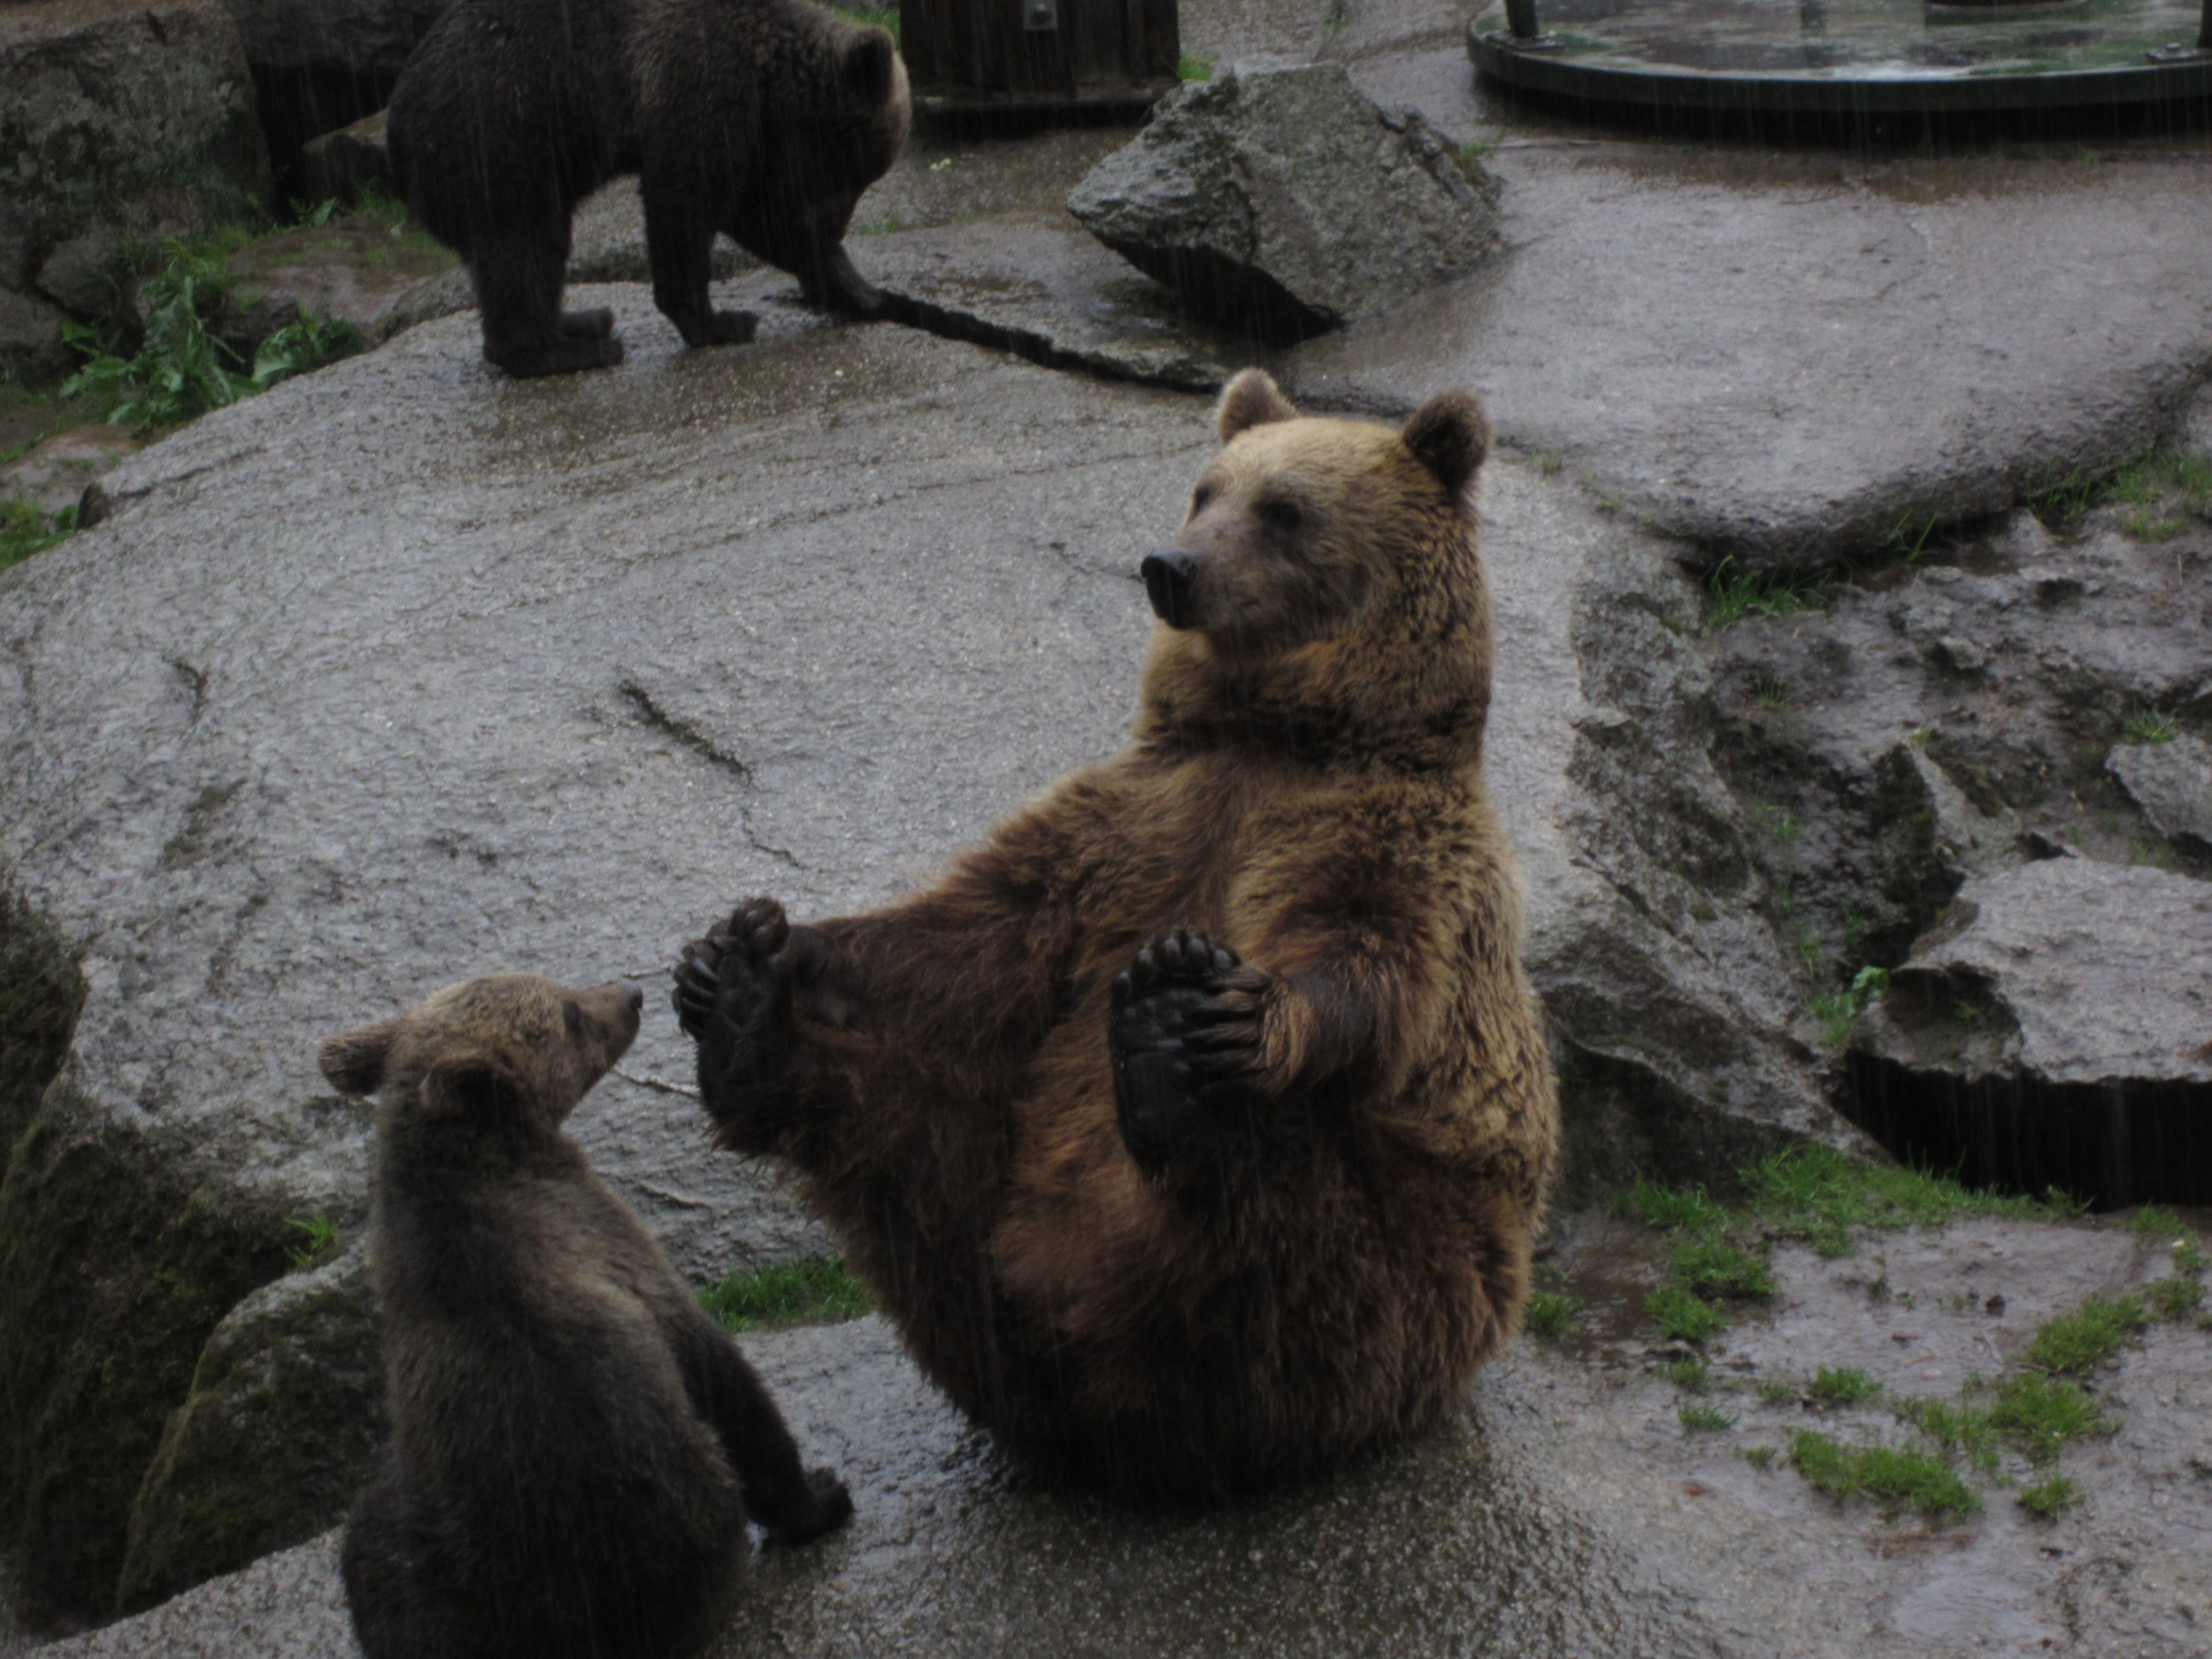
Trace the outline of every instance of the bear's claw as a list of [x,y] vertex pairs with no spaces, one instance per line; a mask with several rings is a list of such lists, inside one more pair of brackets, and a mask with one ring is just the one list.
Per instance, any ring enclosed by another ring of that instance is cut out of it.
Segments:
[[1256,1070],[1257,1004],[1239,980],[1256,977],[1228,946],[1180,928],[1141,948],[1131,967],[1113,982],[1109,1040],[1118,1119],[1125,1144],[1141,1166],[1156,1170],[1216,1123],[1224,1107],[1248,1093]]
[[746,901],[703,938],[687,942],[675,971],[672,1001],[681,1028],[698,1043],[701,1089],[710,1107],[726,1087],[764,1079],[777,1071],[789,1048],[793,1026],[792,976],[784,951],[791,931],[782,906],[772,898],[758,897]]

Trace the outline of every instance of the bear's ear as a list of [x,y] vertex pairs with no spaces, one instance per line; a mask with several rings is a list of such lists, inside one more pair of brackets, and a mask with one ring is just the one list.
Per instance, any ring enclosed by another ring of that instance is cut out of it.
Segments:
[[1217,418],[1220,441],[1225,443],[1252,426],[1295,419],[1297,411],[1266,373],[1255,367],[1240,372],[1225,387],[1219,403]]
[[1488,454],[1492,435],[1490,422],[1479,400],[1468,392],[1455,391],[1435,395],[1417,411],[1402,431],[1402,440],[1413,455],[1455,498],[1465,489]]
[[846,49],[841,71],[845,87],[874,108],[889,103],[893,96],[895,49],[890,35],[881,27],[871,27],[862,29]]
[[324,1041],[318,1051],[318,1064],[326,1079],[344,1094],[365,1096],[374,1094],[382,1082],[387,1057],[398,1033],[398,1021],[392,1020]]
[[423,1106],[431,1112],[480,1120],[519,1113],[526,1095],[522,1080],[503,1061],[486,1051],[472,1048],[440,1059],[426,1071],[419,1092]]

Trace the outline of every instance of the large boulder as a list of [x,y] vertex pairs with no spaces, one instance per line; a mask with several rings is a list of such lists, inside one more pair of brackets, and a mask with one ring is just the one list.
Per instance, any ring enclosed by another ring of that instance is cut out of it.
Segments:
[[[255,114],[254,91],[235,26],[216,0],[36,0],[0,9],[0,292],[42,288],[46,299],[79,312],[102,311],[119,290],[132,251],[159,234],[180,233],[243,214],[265,199],[270,187],[269,158]],[[39,344],[53,319],[19,301],[0,301],[0,349],[21,362],[50,362],[54,354]]]
[[2136,1202],[2152,1169],[2162,1196],[2176,1202],[2212,1202],[2212,883],[2159,870],[2064,856],[2043,859],[1970,883],[1889,979],[1888,990],[1858,1031],[1854,1067],[1863,1118],[1885,1141],[1943,1165],[1963,1162],[1967,1176],[2035,1188],[2055,1185],[2107,1207]]
[[2184,733],[2164,741],[2116,746],[2108,757],[2105,766],[2159,832],[2173,841],[2190,842],[2201,850],[2212,853],[2212,742]]
[[1136,141],[1098,164],[1067,198],[1068,210],[1108,246],[1178,292],[1195,312],[1244,336],[1300,339],[1381,311],[1434,285],[1471,273],[1499,244],[1493,186],[1479,165],[1412,111],[1385,111],[1356,89],[1340,63],[1231,72],[1212,81],[1188,83],[1162,101]]

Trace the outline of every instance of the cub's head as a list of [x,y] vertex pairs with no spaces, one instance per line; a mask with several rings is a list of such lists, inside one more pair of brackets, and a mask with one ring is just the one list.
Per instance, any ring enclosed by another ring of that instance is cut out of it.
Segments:
[[505,974],[479,978],[448,987],[387,1021],[324,1041],[317,1057],[326,1077],[345,1094],[381,1094],[388,1110],[467,1133],[556,1128],[628,1048],[638,1032],[644,993],[627,980],[577,992],[531,974]]
[[1369,421],[1302,418],[1264,373],[1248,369],[1230,381],[1217,412],[1223,447],[1198,477],[1179,535],[1143,559],[1140,571],[1160,622],[1147,685],[1155,725],[1240,719],[1248,728],[1278,715],[1306,730],[1366,726],[1378,741],[1393,718],[1432,728],[1469,711],[1479,738],[1489,675],[1488,617],[1468,493],[1490,444],[1490,426],[1478,400],[1461,391],[1434,396],[1398,429]]

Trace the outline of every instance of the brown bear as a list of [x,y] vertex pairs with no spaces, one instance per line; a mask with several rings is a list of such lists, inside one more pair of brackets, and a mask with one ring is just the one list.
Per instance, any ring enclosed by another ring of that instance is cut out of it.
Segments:
[[1489,442],[1480,405],[1462,393],[1434,397],[1402,426],[1299,418],[1266,375],[1248,370],[1227,387],[1217,412],[1224,448],[1200,475],[1179,543],[1142,561],[1156,626],[1132,748],[1048,789],[919,895],[875,912],[792,926],[773,900],[753,900],[683,953],[674,996],[723,1144],[791,1164],[926,1370],[968,1414],[1062,1477],[1129,1495],[1205,1496],[1317,1471],[1443,1417],[1518,1320],[1557,1130],[1550,1059],[1520,962],[1517,875],[1479,771],[1493,662],[1489,609],[1467,493]]
[[854,269],[841,242],[856,200],[896,159],[910,125],[909,86],[891,36],[803,0],[456,0],[414,49],[392,94],[387,122],[390,164],[416,219],[468,262],[478,296],[487,358],[513,376],[551,374],[611,365],[623,357],[607,309],[563,313],[561,297],[574,206],[616,175],[640,173],[655,301],[691,347],[749,341],[757,319],[750,312],[714,311],[708,296],[712,237],[720,230],[762,259],[797,275],[810,303],[871,316],[880,298]]
[[750,1518],[795,1541],[839,1525],[851,1513],[844,1486],[826,1471],[808,1471],[768,1392],[629,1210],[594,1174],[561,1123],[635,1038],[643,994],[626,981],[577,993],[531,975],[478,978],[441,992],[389,1021],[326,1042],[319,1057],[325,1074],[349,1094],[381,1093],[373,1198],[372,1274],[381,1302],[391,1448],[349,1520],[341,1563],[354,1623],[367,1659],[662,1659],[701,1647],[728,1610]]

